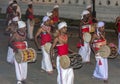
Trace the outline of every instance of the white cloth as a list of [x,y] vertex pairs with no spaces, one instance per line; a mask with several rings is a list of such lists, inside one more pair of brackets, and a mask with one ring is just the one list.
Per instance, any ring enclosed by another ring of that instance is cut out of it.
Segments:
[[25,80],[27,77],[27,65],[28,63],[27,62],[21,63],[17,63],[16,59],[14,59],[15,68],[16,76],[17,80],[20,81]]
[[[26,80],[27,76],[28,63],[26,62],[18,63],[15,58],[14,56],[14,61],[15,67],[16,77],[18,81],[21,81]],[[25,40],[26,46],[28,46],[26,41]]]
[[102,57],[98,54],[97,53],[96,60],[96,65],[93,75],[95,78],[104,79],[102,80],[107,80],[108,78],[108,62],[107,58],[104,58]]
[[120,54],[120,33],[118,33],[118,54]]
[[14,62],[14,57],[15,53],[14,53],[12,48],[8,46],[8,50],[7,57],[7,62],[13,64]]
[[29,18],[27,21],[27,36],[29,39],[33,39],[33,32],[34,28],[34,24],[35,23],[31,24],[31,20]]
[[45,51],[44,46],[41,46],[43,58],[42,56],[41,67],[41,68],[46,71],[53,71],[53,69],[52,64],[50,59],[50,55]]
[[57,61],[56,62],[58,74],[57,79],[57,84],[74,84],[74,73],[72,68],[65,69],[61,68],[59,60],[61,59],[59,58],[61,57],[57,56]]
[[81,55],[82,59],[82,62],[90,62],[90,57],[91,51],[89,43],[85,42],[84,41],[84,46],[81,46],[79,50],[78,54]]

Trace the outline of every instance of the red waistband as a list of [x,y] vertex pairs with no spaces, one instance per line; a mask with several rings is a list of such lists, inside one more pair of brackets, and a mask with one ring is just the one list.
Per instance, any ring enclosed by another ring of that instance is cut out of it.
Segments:
[[24,42],[13,42],[13,45],[18,49],[26,49],[26,43]]
[[57,46],[58,52],[59,57],[60,56],[69,54],[68,53],[68,44],[65,44]]

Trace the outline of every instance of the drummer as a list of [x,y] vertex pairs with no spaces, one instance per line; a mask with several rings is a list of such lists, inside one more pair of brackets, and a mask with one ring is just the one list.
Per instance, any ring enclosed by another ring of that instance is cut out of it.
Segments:
[[95,50],[96,65],[93,75],[93,77],[104,80],[104,82],[107,82],[108,80],[108,62],[107,58],[105,58],[101,56],[100,55],[97,51],[99,50],[101,46],[106,45],[105,32],[104,33],[105,23],[101,21],[97,23],[97,30],[94,34],[91,41]]
[[[43,19],[43,23],[42,23],[40,28],[38,30],[35,36],[35,41],[39,50],[40,48],[42,51],[43,56],[41,64],[41,70],[42,72],[45,71],[49,74],[52,74],[53,73],[53,69],[52,64],[51,62],[49,52],[48,54],[45,50],[45,47],[44,47],[46,43],[51,43],[52,39],[51,34],[50,19],[48,16],[44,16]],[[40,41],[39,43],[38,37],[42,38],[40,40]]]
[[[18,53],[19,48],[20,50],[28,48],[27,47],[27,42],[25,41],[26,39],[26,26],[25,22],[21,21],[18,21],[18,28],[16,32],[12,34],[11,38],[9,42],[10,47],[13,48],[14,52],[17,53]],[[27,77],[27,62],[18,63],[14,57],[15,70],[17,79],[17,82],[18,80],[17,84],[22,84],[24,81],[25,83],[25,81]]]
[[[86,10],[84,10],[81,15],[82,15],[80,23],[80,32],[79,30],[80,41],[79,48],[80,46],[78,54],[80,54],[82,58],[83,63],[90,63],[90,55],[91,51],[90,47],[89,42],[85,42],[83,39],[83,34],[87,32],[88,34],[89,32],[89,28],[88,24],[89,26],[88,20],[90,12]],[[87,25],[87,26],[86,27],[86,25]]]
[[53,44],[50,51],[52,51],[50,53],[52,58],[53,56],[53,50],[55,47],[56,45],[58,50],[58,55],[56,60],[58,61],[56,62],[58,74],[57,79],[57,84],[74,84],[74,77],[73,68],[63,69],[61,66],[59,60],[60,62],[60,56],[67,55],[68,55],[68,37],[66,33],[67,33],[67,23],[65,22],[60,22],[58,25],[58,33],[57,31],[58,34],[54,40]]
[[120,17],[119,15],[116,19],[116,20],[115,24],[118,30],[118,54],[120,54]]

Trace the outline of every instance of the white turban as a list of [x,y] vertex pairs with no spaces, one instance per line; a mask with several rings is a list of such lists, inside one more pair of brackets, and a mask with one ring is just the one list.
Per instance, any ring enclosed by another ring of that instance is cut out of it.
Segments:
[[47,16],[49,17],[54,13],[51,12],[47,12]]
[[87,10],[84,10],[81,15],[81,19],[83,19],[83,16],[91,13]]
[[43,23],[47,21],[47,20],[51,20],[50,19],[48,16],[44,16],[42,22],[43,20]]
[[17,16],[13,18],[12,21],[19,21],[19,18]]
[[13,4],[12,7],[17,6],[19,6],[17,4]]
[[89,5],[85,8],[88,9],[92,7],[93,6]]
[[106,24],[105,23],[101,21],[97,23],[97,27],[102,27]]
[[63,28],[63,27],[67,27],[67,23],[66,22],[62,22],[58,24],[58,28],[59,30]]
[[26,25],[24,21],[18,21],[18,29],[20,29],[26,27]]
[[59,5],[55,5],[54,8],[59,8]]
[[98,37],[101,32],[100,33],[99,28],[104,26],[105,24],[105,23],[101,21],[97,23],[97,36],[98,34]]

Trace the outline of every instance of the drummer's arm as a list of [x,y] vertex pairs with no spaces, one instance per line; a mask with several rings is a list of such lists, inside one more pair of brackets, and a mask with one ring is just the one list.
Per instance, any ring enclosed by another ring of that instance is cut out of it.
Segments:
[[93,35],[90,42],[90,46],[94,54],[96,53],[95,49],[93,47],[93,42],[96,37],[96,34],[93,34]]
[[38,48],[39,50],[40,48],[40,44],[38,40],[38,37],[42,31],[41,28],[39,28],[35,36],[35,42]]
[[50,57],[52,58],[54,53],[54,49],[58,41],[58,40],[59,39],[55,38],[52,45],[50,49]]
[[9,46],[13,49],[14,49],[15,52],[18,52],[18,49],[13,45],[14,39],[15,41],[16,34],[13,34],[10,39],[8,43]]

